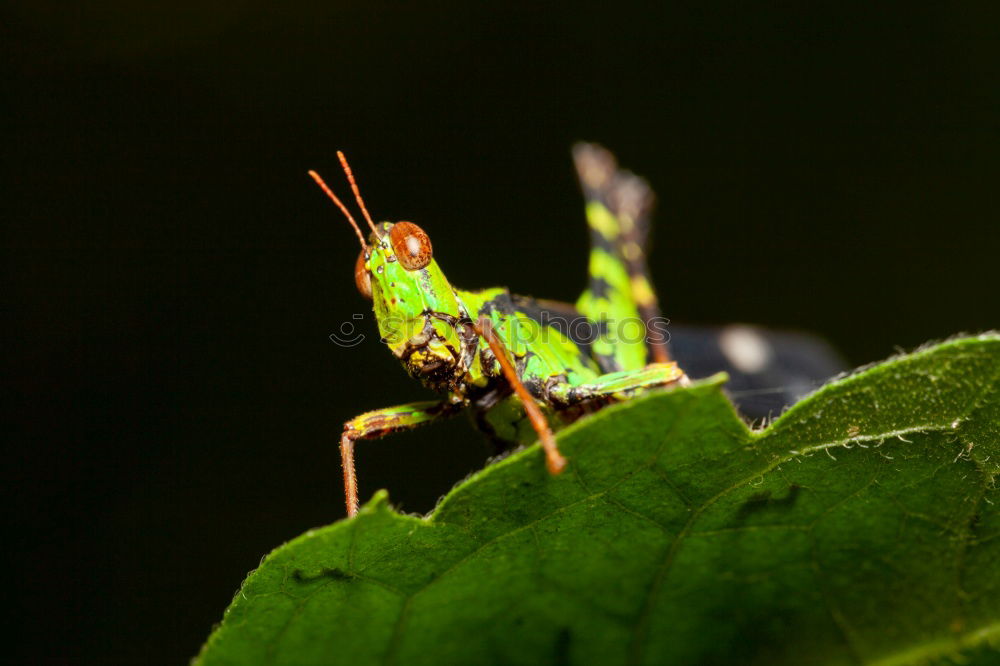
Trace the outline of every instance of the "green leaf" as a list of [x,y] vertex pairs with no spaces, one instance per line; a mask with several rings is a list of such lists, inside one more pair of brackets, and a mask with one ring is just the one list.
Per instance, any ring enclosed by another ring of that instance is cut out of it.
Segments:
[[382,491],[353,519],[309,532],[274,551],[247,579],[197,660],[201,664],[664,664],[1000,664],[1000,490],[1000,335],[955,340],[880,364],[825,387],[760,432],[747,429],[725,397],[719,378],[608,408],[562,432],[559,443],[572,464],[561,477],[549,477],[536,446],[489,467],[454,489],[428,519],[396,514]]

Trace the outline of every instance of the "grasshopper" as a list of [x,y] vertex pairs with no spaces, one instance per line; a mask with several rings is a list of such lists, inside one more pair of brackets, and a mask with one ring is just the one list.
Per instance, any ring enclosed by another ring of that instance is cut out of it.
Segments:
[[548,472],[559,475],[567,465],[552,433],[584,415],[651,389],[687,383],[687,376],[669,356],[665,326],[646,268],[646,245],[654,196],[645,180],[619,168],[610,152],[594,144],[576,144],[572,154],[586,200],[586,216],[590,231],[589,285],[574,305],[515,295],[503,286],[469,291],[452,286],[436,262],[428,234],[413,222],[373,222],[344,153],[337,153],[360,210],[371,231],[367,239],[346,206],[314,171],[308,172],[353,226],[361,247],[354,271],[357,290],[372,302],[381,338],[412,377],[444,396],[441,400],[416,402],[365,412],[345,424],[340,445],[348,517],[358,513],[358,490],[354,459],[355,442],[427,424],[465,410],[471,410],[478,427],[500,443],[525,445],[537,439],[544,450]]

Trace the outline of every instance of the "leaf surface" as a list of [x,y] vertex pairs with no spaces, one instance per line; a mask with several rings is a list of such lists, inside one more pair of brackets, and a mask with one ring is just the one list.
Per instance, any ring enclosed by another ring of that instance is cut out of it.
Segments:
[[748,429],[725,398],[720,377],[608,408],[560,433],[560,446],[572,463],[561,477],[549,477],[537,446],[493,464],[456,487],[427,519],[396,514],[382,491],[355,518],[307,533],[273,551],[246,580],[197,660],[199,664],[602,664],[872,664],[1000,664],[1000,489],[1000,336],[987,335],[951,341],[885,362],[828,385],[758,432]]

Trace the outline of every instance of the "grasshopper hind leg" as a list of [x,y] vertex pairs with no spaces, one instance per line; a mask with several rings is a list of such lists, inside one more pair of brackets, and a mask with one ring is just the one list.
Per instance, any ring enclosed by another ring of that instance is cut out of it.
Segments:
[[[581,313],[602,326],[594,345],[594,358],[606,373],[641,369],[648,363],[666,363],[671,360],[667,344],[666,328],[650,278],[646,258],[652,210],[656,197],[646,181],[633,173],[620,169],[613,155],[605,149],[594,144],[579,143],[573,147],[573,158],[586,201],[586,213],[591,239],[591,251],[589,263],[589,286],[575,305]],[[641,326],[645,334],[637,338],[629,332]]]

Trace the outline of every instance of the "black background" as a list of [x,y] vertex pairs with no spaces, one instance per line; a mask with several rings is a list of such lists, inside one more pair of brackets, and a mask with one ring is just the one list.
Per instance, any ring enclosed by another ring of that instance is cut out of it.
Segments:
[[[315,167],[344,195],[334,150],[346,150],[376,218],[415,220],[430,232],[438,260],[453,283],[467,287],[504,284],[521,293],[572,301],[583,285],[587,249],[580,198],[567,152],[574,139],[600,140],[651,181],[661,198],[652,267],[667,314],[676,322],[748,322],[820,332],[857,365],[933,339],[997,326],[996,291],[1000,98],[996,12],[976,5],[890,8],[674,3],[661,7],[524,5],[488,10],[478,3],[420,8],[402,3],[226,4],[104,2],[88,9],[32,3],[7,11],[0,36],[6,48],[3,201],[5,480],[9,524],[4,541],[16,639],[2,659],[181,663],[194,654],[247,573],[269,549],[313,526],[329,523],[342,513],[336,438],[343,421],[363,410],[425,397],[376,340],[370,314],[360,327],[369,339],[354,349],[337,348],[326,336],[367,308],[352,286],[357,243],[344,221],[304,174]],[[462,418],[444,425],[364,445],[358,455],[363,496],[385,486],[404,510],[423,511],[491,452]]]

